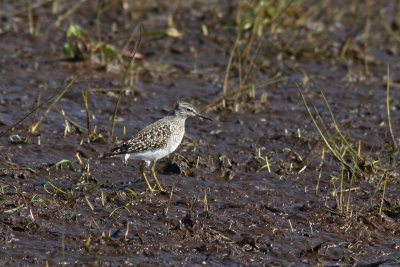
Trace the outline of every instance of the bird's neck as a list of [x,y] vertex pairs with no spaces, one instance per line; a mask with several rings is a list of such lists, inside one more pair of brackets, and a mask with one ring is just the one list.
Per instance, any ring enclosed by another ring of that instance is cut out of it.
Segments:
[[174,119],[179,120],[185,122],[188,117],[179,115],[179,114],[174,113],[171,115]]

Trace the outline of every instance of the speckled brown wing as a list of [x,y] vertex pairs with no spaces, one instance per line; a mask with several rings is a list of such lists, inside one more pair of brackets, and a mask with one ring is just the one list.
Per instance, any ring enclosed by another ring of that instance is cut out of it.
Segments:
[[125,142],[114,148],[107,153],[106,152],[106,156],[111,156],[123,154],[127,154],[141,152],[148,150],[154,150],[166,147],[167,145],[167,140],[171,134],[171,131],[169,125],[158,125],[155,127],[147,127],[143,129],[133,138]]

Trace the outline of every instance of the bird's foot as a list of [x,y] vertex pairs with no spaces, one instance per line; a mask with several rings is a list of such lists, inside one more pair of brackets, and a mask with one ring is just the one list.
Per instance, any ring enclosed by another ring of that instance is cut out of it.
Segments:
[[167,190],[166,190],[160,186],[156,184],[155,184],[153,188],[152,188],[154,193],[155,192],[165,195],[163,194],[168,194]]

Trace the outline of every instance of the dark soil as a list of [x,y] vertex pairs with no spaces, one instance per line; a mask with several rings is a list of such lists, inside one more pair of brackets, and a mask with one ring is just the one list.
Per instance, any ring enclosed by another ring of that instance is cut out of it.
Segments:
[[[15,1],[3,1],[0,13],[0,230],[0,264],[5,266],[28,265],[52,266],[65,264],[82,266],[153,265],[324,265],[394,266],[400,263],[400,198],[398,152],[400,125],[400,49],[400,7],[397,1],[132,1],[124,0],[82,1],[61,1]],[[140,162],[130,161],[127,167],[118,159],[98,159],[98,155],[133,135],[143,127],[167,114],[178,99],[187,101],[212,118],[213,122],[189,118],[186,125],[186,136],[176,152],[156,163],[158,176],[167,193],[149,193],[139,171]],[[110,141],[112,118],[126,67],[140,38],[133,70],[128,72],[115,123],[114,139]],[[328,143],[339,152],[335,157],[316,128],[297,88],[300,87],[311,113]],[[388,124],[387,101],[387,68],[389,72],[391,132]],[[88,130],[85,106],[82,93],[87,90],[91,135]],[[71,23],[82,28],[81,36],[66,35]],[[233,55],[226,87],[227,95],[222,102],[226,71],[232,50]],[[63,46],[69,42],[73,55],[63,52]],[[62,90],[67,87],[65,94],[53,105]],[[329,107],[339,128],[333,125]],[[234,47],[241,26],[238,46]],[[137,33],[128,41],[135,28]]]

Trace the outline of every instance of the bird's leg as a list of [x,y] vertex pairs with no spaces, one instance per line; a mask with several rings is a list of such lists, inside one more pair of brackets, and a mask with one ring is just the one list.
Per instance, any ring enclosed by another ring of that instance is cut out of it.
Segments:
[[140,166],[140,170],[149,190],[149,191],[153,193],[153,191],[154,191],[149,182],[145,174],[144,167],[145,163],[143,162]]
[[161,186],[157,178],[155,171],[155,167],[156,161],[154,161],[152,166],[151,168],[151,172],[156,182],[157,186],[160,191],[164,191],[164,190]]
[[123,157],[123,161],[125,165],[126,168],[128,165],[128,160],[130,156],[131,155],[127,154]]

